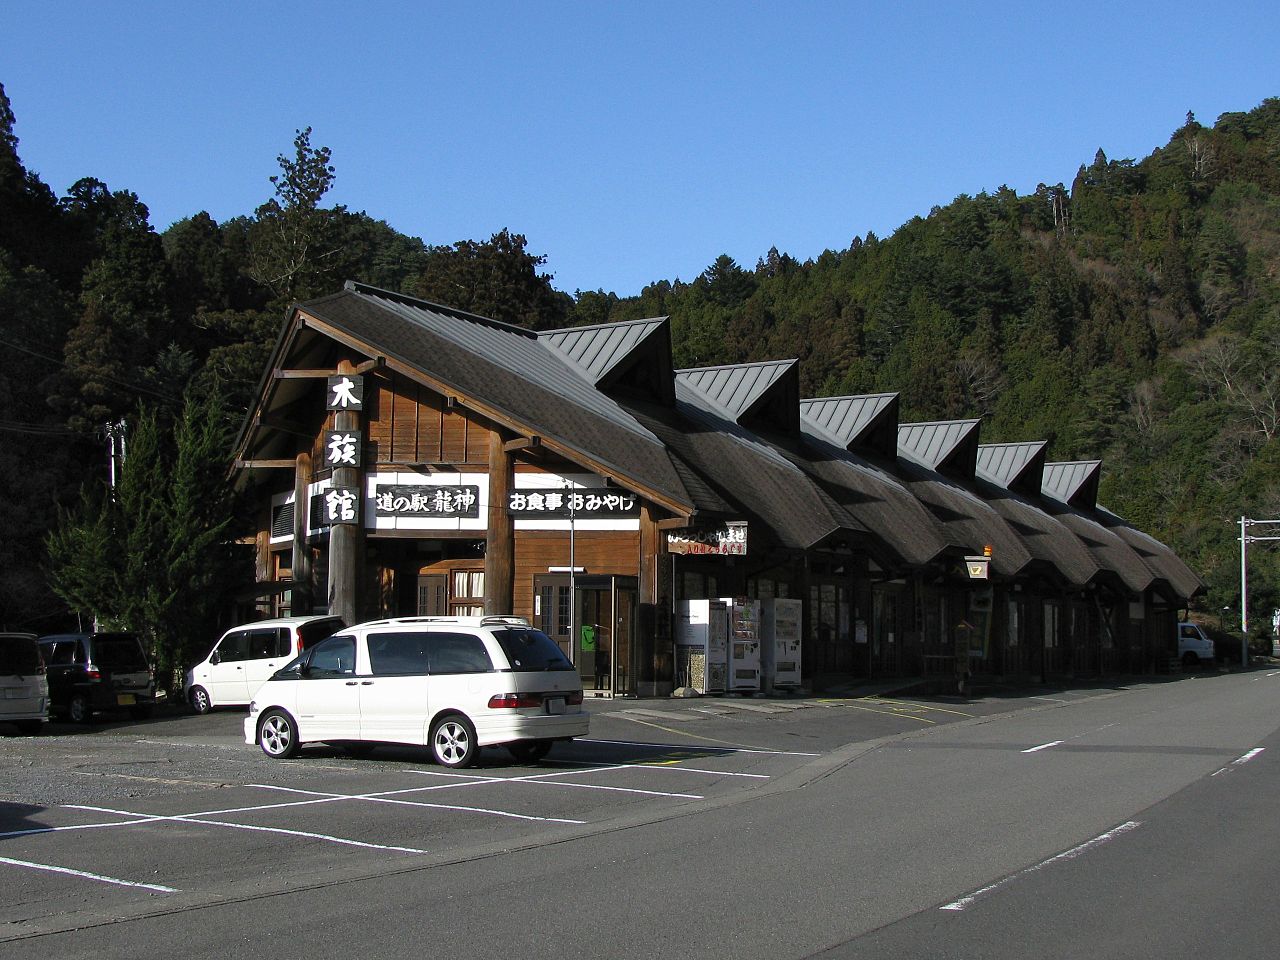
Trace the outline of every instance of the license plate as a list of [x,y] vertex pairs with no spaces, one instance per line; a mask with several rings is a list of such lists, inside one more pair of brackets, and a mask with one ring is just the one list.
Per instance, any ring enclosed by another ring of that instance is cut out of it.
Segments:
[[561,696],[559,697],[548,697],[545,702],[547,714],[565,714],[565,698]]
[[117,705],[124,706],[136,704],[136,698],[134,694],[117,694]]

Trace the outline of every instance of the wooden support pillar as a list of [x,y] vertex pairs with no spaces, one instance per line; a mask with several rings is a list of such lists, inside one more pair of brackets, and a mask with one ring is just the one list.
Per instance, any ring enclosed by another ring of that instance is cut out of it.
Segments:
[[308,489],[312,471],[312,462],[310,450],[298,453],[295,462],[294,504],[293,517],[291,612],[295,616],[311,615],[313,608],[312,566],[310,550],[307,544],[308,513],[309,503]]
[[492,427],[489,437],[489,500],[488,504],[485,561],[484,612],[491,615],[512,614],[514,605],[514,522],[507,508],[514,479],[514,458],[506,448],[501,432]]
[[[339,616],[349,625],[359,623],[361,609],[359,591],[363,558],[364,526],[363,507],[363,465],[340,466],[333,468],[333,487],[348,487],[360,491],[357,523],[334,523],[330,525],[328,598],[329,613]],[[341,431],[361,431],[362,412],[353,410],[336,410],[334,429]],[[344,359],[338,365],[338,374],[350,374],[354,372],[354,364]]]

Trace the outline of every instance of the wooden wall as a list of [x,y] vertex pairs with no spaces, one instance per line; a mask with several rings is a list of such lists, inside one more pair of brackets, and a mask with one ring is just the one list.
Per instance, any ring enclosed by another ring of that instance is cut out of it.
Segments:
[[[550,566],[569,567],[570,538],[567,531],[517,531],[515,553],[514,614],[532,617],[533,611],[533,587],[535,575],[547,573]],[[585,568],[586,575],[603,574],[639,576],[639,531],[576,531],[574,538],[574,566]]]

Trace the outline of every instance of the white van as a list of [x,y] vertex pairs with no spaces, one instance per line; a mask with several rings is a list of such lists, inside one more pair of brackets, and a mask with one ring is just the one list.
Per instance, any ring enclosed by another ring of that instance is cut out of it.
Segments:
[[1215,647],[1213,641],[1208,638],[1198,624],[1188,621],[1178,623],[1178,656],[1184,666],[1212,665],[1215,661]]
[[20,733],[35,734],[41,731],[49,717],[49,693],[44,665],[35,634],[2,632],[0,636],[0,723],[12,723]]
[[306,649],[344,627],[344,622],[336,616],[281,617],[231,628],[221,637],[205,659],[186,673],[183,696],[195,712],[201,715],[218,706],[245,706],[251,701],[254,691],[275,672]]
[[580,674],[554,641],[519,617],[482,617],[424,617],[372,621],[342,631],[317,644],[280,670],[256,692],[244,725],[245,743],[258,745],[271,758],[288,758],[305,743],[332,742],[361,753],[372,743],[428,744],[437,763],[454,769],[472,765],[481,747],[503,745],[522,763],[544,758],[554,742],[588,734]]

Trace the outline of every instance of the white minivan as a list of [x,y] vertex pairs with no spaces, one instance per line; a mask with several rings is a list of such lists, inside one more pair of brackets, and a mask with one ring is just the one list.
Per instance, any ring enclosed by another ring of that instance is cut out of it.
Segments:
[[247,705],[258,687],[280,668],[306,649],[344,627],[344,622],[336,616],[280,617],[231,628],[219,639],[205,659],[186,673],[183,693],[195,713],[204,714],[214,707]]
[[378,742],[429,746],[436,763],[457,769],[473,764],[481,747],[503,745],[521,762],[540,761],[555,742],[588,734],[580,674],[554,641],[519,617],[480,617],[422,617],[370,621],[342,631],[318,643],[275,674],[257,690],[244,725],[245,743],[258,745],[271,758],[288,758],[306,743],[331,742],[359,752]]
[[0,632],[0,723],[12,723],[22,734],[38,734],[47,722],[50,703],[45,667],[35,635],[30,633]]

